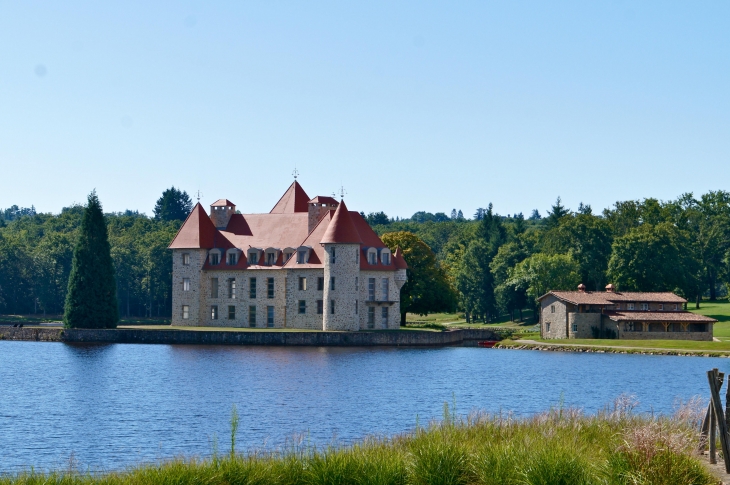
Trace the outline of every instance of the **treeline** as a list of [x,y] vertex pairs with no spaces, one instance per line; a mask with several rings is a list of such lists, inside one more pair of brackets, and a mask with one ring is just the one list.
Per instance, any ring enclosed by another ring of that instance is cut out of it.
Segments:
[[559,198],[544,218],[535,210],[528,220],[521,214],[500,217],[491,206],[479,210],[472,220],[457,217],[416,222],[424,213],[418,213],[408,220],[394,220],[381,213],[379,218],[388,222],[373,226],[379,234],[405,231],[416,235],[431,247],[441,268],[445,271],[459,309],[475,320],[492,321],[500,314],[509,314],[514,318],[523,308],[536,308],[536,298],[551,289],[574,289],[583,282],[589,290],[602,290],[609,282],[624,291],[673,291],[698,304],[702,296],[712,300],[727,294],[727,286],[730,282],[730,192],[718,191],[705,194],[698,198],[689,193],[667,202],[650,199],[620,202],[598,214],[594,214],[590,206],[582,204],[574,211],[564,206]]
[[[63,313],[73,255],[84,210],[83,206],[66,207],[57,215],[38,213],[33,209],[13,208],[0,212],[0,216],[9,215],[13,217],[0,217],[0,313],[7,314],[43,313],[57,315]],[[186,193],[173,188],[164,192],[157,204],[153,218],[135,211],[105,214],[116,277],[120,316],[128,318],[141,317],[170,317],[171,311],[172,259],[168,246],[192,206]]]

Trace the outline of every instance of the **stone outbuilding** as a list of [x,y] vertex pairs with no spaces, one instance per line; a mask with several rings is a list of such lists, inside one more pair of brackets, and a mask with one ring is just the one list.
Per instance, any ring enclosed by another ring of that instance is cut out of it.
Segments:
[[323,195],[310,199],[296,180],[268,214],[240,214],[231,200],[221,199],[211,204],[209,216],[198,202],[169,246],[173,253],[173,308],[172,325],[289,328],[346,331],[366,329],[398,329],[400,324],[400,290],[407,279],[407,265],[398,248],[393,254],[358,212],[348,210],[344,202]]
[[582,283],[576,291],[551,291],[540,297],[540,332],[543,339],[567,339],[612,338],[638,340],[644,339],[691,340],[712,341],[715,319],[683,310],[686,300],[671,292],[618,292],[610,283],[604,292],[595,292],[587,291]]

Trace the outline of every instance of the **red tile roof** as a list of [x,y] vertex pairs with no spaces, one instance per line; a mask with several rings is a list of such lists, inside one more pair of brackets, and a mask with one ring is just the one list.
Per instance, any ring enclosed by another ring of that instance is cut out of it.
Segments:
[[406,269],[409,267],[408,266],[405,260],[402,255],[402,251],[401,251],[400,247],[397,247],[395,252],[393,256],[394,264],[397,269]]
[[539,298],[540,300],[550,295],[552,295],[561,300],[577,305],[612,305],[616,302],[647,302],[670,303],[685,303],[686,300],[670,292],[611,292],[551,291]]
[[605,313],[611,320],[618,321],[640,321],[663,322],[679,322],[702,323],[711,323],[718,321],[706,316],[684,311],[672,312],[637,311],[633,312],[607,311]]
[[215,202],[211,204],[211,207],[218,206],[234,206],[236,205],[227,199],[220,199]]
[[302,212],[307,213],[309,197],[297,181],[295,180],[270,212],[271,214],[282,213],[295,213]]
[[175,237],[168,247],[170,249],[214,248],[216,241],[217,230],[201,205],[197,203],[183,224]]
[[359,244],[363,242],[351,215],[346,206],[344,199],[338,206],[326,231],[320,242],[323,244],[331,244],[335,243],[344,244]]
[[308,237],[308,213],[279,213],[275,214],[233,214],[225,230],[220,231],[233,245],[245,252],[251,247],[263,249],[273,247],[282,250],[288,247],[296,248]]

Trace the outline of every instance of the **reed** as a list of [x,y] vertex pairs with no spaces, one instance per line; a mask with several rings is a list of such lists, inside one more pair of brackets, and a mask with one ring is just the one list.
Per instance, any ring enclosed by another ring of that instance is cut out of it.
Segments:
[[[387,438],[368,438],[353,445],[325,447],[292,446],[278,452],[262,451],[234,453],[236,420],[233,412],[231,454],[205,459],[177,459],[153,465],[145,465],[118,472],[96,475],[70,470],[54,473],[26,472],[0,478],[0,485],[64,485],[119,484],[180,485],[184,484],[221,485],[377,485],[559,485],[698,484],[714,484],[718,481],[709,474],[694,451],[697,447],[697,412],[684,406],[671,416],[646,416],[633,413],[634,401],[620,398],[614,406],[594,415],[586,415],[578,410],[559,408],[534,416],[519,419],[510,414],[491,415],[478,413],[459,418],[446,404],[443,420],[407,433]],[[694,400],[689,406],[695,407],[699,404]]]

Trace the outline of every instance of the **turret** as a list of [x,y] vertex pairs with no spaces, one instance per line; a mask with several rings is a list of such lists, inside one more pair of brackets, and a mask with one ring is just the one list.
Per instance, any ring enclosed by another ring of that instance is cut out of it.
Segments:
[[217,229],[222,230],[226,228],[231,217],[235,212],[236,205],[226,199],[220,199],[210,205],[210,218]]
[[361,243],[361,238],[343,200],[338,206],[321,241],[325,250],[324,265],[324,277],[325,285],[323,295],[324,302],[323,331],[359,331],[358,308],[358,294],[357,281],[359,273],[359,254]]

